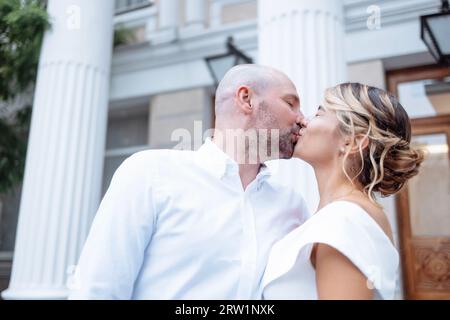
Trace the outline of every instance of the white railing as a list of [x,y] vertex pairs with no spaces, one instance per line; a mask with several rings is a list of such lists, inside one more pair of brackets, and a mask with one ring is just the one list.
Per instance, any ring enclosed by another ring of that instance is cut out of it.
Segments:
[[228,8],[234,6],[244,5],[249,4],[253,4],[257,5],[257,0],[208,0],[210,6],[209,11],[210,12],[209,17],[209,25],[212,27],[218,27],[226,23],[223,20],[223,12]]
[[158,10],[157,6],[151,5],[153,6],[147,6],[136,10],[132,10],[124,11],[120,14],[117,14],[114,18],[114,24],[116,29],[130,29],[136,32],[135,36],[136,42],[144,42],[148,40],[148,35],[157,31]]
[[155,4],[154,1],[150,0],[116,0],[115,3],[115,11],[116,15],[127,13],[131,11],[139,10],[153,5]]
[[[170,42],[186,34],[190,35],[203,32],[210,29],[220,29],[228,23],[222,18],[234,6],[239,6],[254,5],[256,9],[257,0],[160,0],[160,3],[149,0],[116,0],[116,15],[114,20],[116,28],[123,28],[136,30],[139,35],[139,42],[146,42],[159,43]],[[249,17],[248,21],[257,19],[255,17]],[[167,1],[163,6],[161,6],[161,1]]]

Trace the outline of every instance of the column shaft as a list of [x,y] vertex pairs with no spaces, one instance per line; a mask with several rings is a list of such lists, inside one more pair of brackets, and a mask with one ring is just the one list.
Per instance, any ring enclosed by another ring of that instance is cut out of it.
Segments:
[[34,100],[31,128],[26,163],[11,281],[8,289],[1,295],[7,299],[56,299],[67,297],[66,283],[68,267],[76,263],[100,199],[106,129],[112,47],[113,11],[113,0],[80,0],[75,3],[70,0],[49,0],[48,11],[52,21],[52,29],[46,33],[41,54]]
[[[313,115],[323,98],[325,89],[341,82],[346,78],[345,71],[346,66],[343,51],[343,9],[342,0],[281,0],[277,1],[267,0],[259,0],[259,62],[264,65],[272,66],[283,71],[294,81],[300,94],[302,111],[307,115]],[[315,210],[318,202],[318,192],[314,173],[311,167],[299,161],[291,161],[284,165],[280,165],[281,179],[302,192],[311,210]]]

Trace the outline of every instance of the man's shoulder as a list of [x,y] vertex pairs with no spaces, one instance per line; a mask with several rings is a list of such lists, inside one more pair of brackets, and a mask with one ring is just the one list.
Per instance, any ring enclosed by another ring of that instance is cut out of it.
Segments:
[[185,150],[160,149],[159,149],[150,149],[148,150],[140,151],[132,155],[126,159],[129,163],[140,164],[140,163],[144,164],[148,164],[149,161],[166,161],[177,160],[179,161],[184,159],[188,159],[192,157],[194,153],[193,151]]
[[162,170],[165,172],[170,172],[181,164],[186,164],[190,162],[192,151],[169,150],[159,149],[150,149],[137,152],[133,154],[124,160],[117,169],[114,175],[116,179],[123,178],[130,182],[141,184],[144,181],[148,181],[147,179],[152,179],[156,177],[156,174]]
[[192,161],[194,153],[193,151],[163,149],[162,149],[150,149],[137,152],[125,159],[121,165],[122,170],[129,172],[131,171],[143,173],[146,172],[154,172],[160,170],[168,169],[177,167],[181,165],[190,165]]

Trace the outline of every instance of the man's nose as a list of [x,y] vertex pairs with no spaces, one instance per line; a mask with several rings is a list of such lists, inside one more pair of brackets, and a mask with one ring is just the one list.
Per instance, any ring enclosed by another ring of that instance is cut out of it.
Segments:
[[307,127],[309,122],[309,119],[302,115],[302,117],[298,118],[301,120],[297,123],[301,126],[300,127],[304,128],[302,127]]
[[303,123],[307,120],[306,119],[304,115],[301,111],[299,111],[299,115],[297,117],[296,123],[301,126],[305,126],[304,125]]

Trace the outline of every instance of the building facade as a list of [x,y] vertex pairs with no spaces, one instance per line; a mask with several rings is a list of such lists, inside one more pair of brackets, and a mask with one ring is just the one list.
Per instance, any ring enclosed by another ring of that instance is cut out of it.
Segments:
[[[42,51],[33,108],[33,115],[23,188],[1,198],[0,284],[5,290],[1,296],[8,299],[35,298],[66,298],[67,281],[77,260],[97,207],[115,170],[123,160],[136,152],[147,149],[172,148],[178,144],[177,129],[185,129],[193,135],[192,148],[201,144],[203,132],[213,127],[214,111],[213,100],[215,83],[205,58],[226,53],[226,40],[232,36],[237,47],[259,63],[275,67],[287,73],[297,85],[305,114],[313,114],[322,98],[324,89],[344,81],[358,81],[389,90],[397,94],[413,120],[414,142],[429,150],[423,171],[402,194],[381,200],[394,230],[395,242],[402,256],[397,298],[450,298],[450,162],[448,147],[450,136],[450,70],[436,65],[420,37],[420,16],[440,11],[439,0],[160,0],[117,0],[115,6],[111,0],[49,0],[48,11],[54,19],[52,31],[47,32]],[[316,183],[311,169],[300,161],[292,160],[280,164],[280,180],[300,189],[312,211],[317,203]],[[131,30],[132,35],[111,50],[113,30]]]

